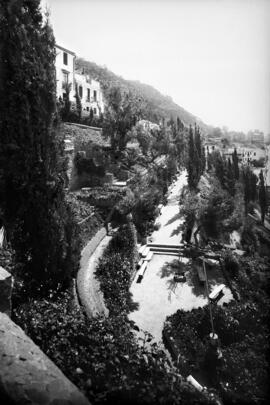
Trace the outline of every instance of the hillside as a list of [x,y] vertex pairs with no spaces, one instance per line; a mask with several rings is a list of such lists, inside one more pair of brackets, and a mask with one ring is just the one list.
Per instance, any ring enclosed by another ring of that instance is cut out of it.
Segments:
[[105,96],[109,88],[116,85],[121,87],[144,99],[146,105],[145,108],[145,117],[143,118],[156,122],[163,118],[168,119],[172,117],[176,119],[177,116],[183,121],[186,126],[193,125],[195,122],[199,124],[203,132],[210,132],[211,127],[202,122],[199,118],[190,113],[178,105],[169,97],[162,94],[152,86],[136,81],[126,80],[120,76],[116,75],[105,67],[102,67],[93,62],[86,61],[82,58],[76,58],[76,68],[82,70],[101,83]]

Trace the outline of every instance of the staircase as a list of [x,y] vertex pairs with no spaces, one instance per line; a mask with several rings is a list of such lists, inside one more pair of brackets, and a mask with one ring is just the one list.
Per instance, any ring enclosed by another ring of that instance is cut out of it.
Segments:
[[153,254],[166,255],[171,255],[178,256],[182,253],[184,246],[183,244],[162,244],[148,243],[147,246],[151,252],[155,253]]

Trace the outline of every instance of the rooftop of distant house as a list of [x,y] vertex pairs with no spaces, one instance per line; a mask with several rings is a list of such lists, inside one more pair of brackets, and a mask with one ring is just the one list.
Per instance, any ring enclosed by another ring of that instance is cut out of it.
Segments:
[[74,56],[76,56],[75,52],[72,51],[58,44],[54,45],[61,50],[70,54]]

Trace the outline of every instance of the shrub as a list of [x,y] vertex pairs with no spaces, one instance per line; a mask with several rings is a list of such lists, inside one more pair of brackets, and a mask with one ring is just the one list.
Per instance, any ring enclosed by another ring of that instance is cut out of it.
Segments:
[[134,228],[131,223],[121,226],[111,241],[99,263],[96,272],[97,277],[99,278],[106,303],[112,315],[116,315],[123,312],[129,312],[133,305],[132,304],[131,295],[129,291],[132,276],[135,270],[136,252],[136,237]]
[[175,372],[174,368],[170,367],[165,353],[154,344],[150,344],[148,337],[148,350],[144,344],[139,345],[136,341],[130,324],[123,313],[106,319],[98,318],[88,320],[72,305],[69,294],[61,292],[45,299],[32,301],[20,308],[14,315],[14,319],[26,332],[56,364],[72,382],[82,390],[93,404],[109,405],[113,403],[120,405],[131,404],[135,405],[148,404],[168,404],[175,405],[180,403],[191,404],[209,403],[206,399],[187,386],[183,385],[181,379]]
[[232,277],[232,279],[236,278],[239,272],[239,263],[236,256],[234,255],[230,252],[226,252],[226,253],[224,256],[224,261],[225,269],[228,273],[231,279]]

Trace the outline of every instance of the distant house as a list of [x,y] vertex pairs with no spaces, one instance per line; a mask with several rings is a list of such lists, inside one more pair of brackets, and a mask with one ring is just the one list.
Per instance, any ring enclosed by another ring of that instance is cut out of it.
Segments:
[[83,73],[75,72],[75,81],[78,87],[78,92],[81,99],[82,105],[82,109],[83,115],[89,115],[91,108],[93,111],[93,115],[98,116],[104,112],[104,108],[103,97],[101,89],[99,82],[95,80],[90,78],[90,76]]
[[258,144],[263,145],[264,143],[264,134],[263,132],[258,130],[253,130],[255,131],[249,131],[247,135],[248,141],[252,144]]
[[142,126],[144,130],[159,130],[160,128],[160,126],[159,125],[148,120],[141,120],[137,123]]
[[56,91],[57,99],[60,99],[64,101],[67,96],[67,92],[69,91],[69,98],[71,103],[75,104],[76,83],[78,88],[78,92],[81,99],[82,109],[82,115],[89,115],[91,108],[94,116],[98,116],[104,112],[104,106],[103,97],[100,85],[100,83],[90,78],[90,76],[81,72],[75,71],[75,64],[76,54],[73,52],[59,45],[56,45],[56,59],[55,63],[56,75]]
[[251,148],[253,147],[245,147],[247,148],[242,148],[242,162],[246,164],[252,163],[254,161],[265,160],[266,156],[266,152],[265,149],[257,147]]
[[[257,162],[266,158],[266,153],[264,148],[255,147],[249,146],[251,147],[237,147],[236,149],[238,158],[240,163],[247,164],[252,164],[253,162]],[[223,151],[223,155],[227,158],[231,158],[235,148],[233,147],[229,147],[231,148],[227,148]]]

